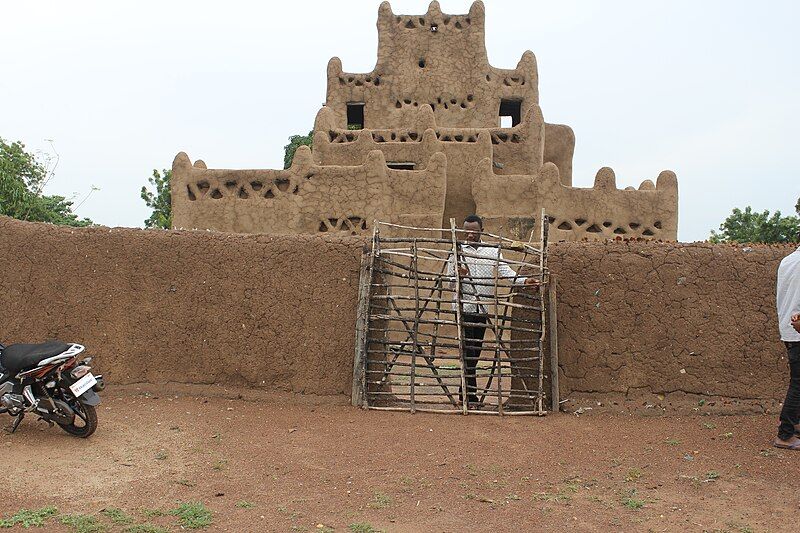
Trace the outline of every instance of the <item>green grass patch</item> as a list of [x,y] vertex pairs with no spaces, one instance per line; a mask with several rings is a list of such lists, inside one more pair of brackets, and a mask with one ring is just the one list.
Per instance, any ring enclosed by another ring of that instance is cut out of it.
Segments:
[[541,501],[557,503],[562,503],[571,501],[571,496],[563,491],[556,492],[558,493],[541,492],[535,493],[533,496],[534,501]]
[[169,529],[157,526],[150,524],[145,523],[143,524],[137,524],[126,527],[123,531],[126,533],[170,533]]
[[238,508],[247,509],[255,508],[255,504],[251,502],[243,500],[239,501],[234,505]]
[[380,530],[371,525],[372,524],[361,522],[363,523],[353,523],[348,526],[348,530],[353,533],[382,533],[382,530]]
[[47,506],[42,508],[34,510],[22,509],[10,517],[5,519],[0,519],[0,528],[10,528],[16,525],[20,525],[25,528],[34,527],[43,527],[45,520],[57,515],[57,509],[53,506]]
[[628,472],[624,479],[625,482],[636,482],[642,477],[642,473],[640,469],[636,468],[631,468]]
[[173,509],[170,514],[177,517],[182,527],[189,529],[199,529],[207,527],[212,524],[212,512],[201,502],[187,502],[179,504],[177,508]]
[[60,519],[61,523],[69,526],[74,533],[102,533],[107,531],[107,526],[99,522],[94,516],[76,513],[62,516]]
[[107,517],[109,519],[115,524],[119,524],[122,525],[126,524],[130,524],[134,521],[132,517],[124,512],[122,509],[114,507],[110,507],[100,511],[100,513]]
[[627,497],[623,500],[623,504],[627,509],[637,510],[643,508],[645,504],[644,500],[632,497]]
[[392,499],[387,495],[383,493],[379,492],[375,492],[372,501],[367,506],[374,509],[384,509],[389,507],[392,503]]
[[621,502],[623,506],[629,509],[634,510],[638,510],[644,507],[646,502],[642,499],[637,497],[637,492],[635,489],[630,491],[623,497]]

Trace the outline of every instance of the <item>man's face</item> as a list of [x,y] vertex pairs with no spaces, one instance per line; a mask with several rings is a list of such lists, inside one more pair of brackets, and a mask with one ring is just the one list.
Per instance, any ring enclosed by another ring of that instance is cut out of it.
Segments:
[[466,241],[471,242],[480,242],[482,229],[478,222],[464,222],[463,227],[466,233]]

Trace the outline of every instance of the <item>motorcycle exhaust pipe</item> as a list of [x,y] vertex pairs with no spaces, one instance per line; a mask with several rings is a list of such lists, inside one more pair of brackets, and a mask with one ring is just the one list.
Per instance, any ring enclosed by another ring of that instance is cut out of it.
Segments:
[[4,411],[11,409],[20,409],[24,407],[24,400],[22,396],[15,394],[8,393],[10,394],[4,394],[0,399],[0,408]]

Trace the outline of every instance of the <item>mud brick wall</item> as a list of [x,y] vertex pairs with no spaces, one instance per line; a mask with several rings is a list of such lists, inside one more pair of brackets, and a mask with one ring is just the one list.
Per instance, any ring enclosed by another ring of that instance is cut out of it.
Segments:
[[239,235],[218,233],[97,228],[73,229],[21,222],[0,216],[0,340],[5,343],[42,341],[51,337],[84,344],[110,383],[166,382],[237,385],[292,392],[322,394],[348,394],[351,382],[359,264],[363,241],[351,237]]
[[628,242],[560,243],[551,247],[550,266],[557,279],[559,330],[560,384],[562,397],[583,393],[589,396],[613,393],[627,397],[668,396],[714,396],[745,401],[782,400],[788,378],[785,348],[779,340],[775,307],[775,281],[778,262],[796,248],[789,246],[748,246]]
[[[362,237],[245,235],[195,231],[153,231],[103,228],[71,229],[0,218],[0,342],[37,342],[56,337],[84,344],[111,383],[214,383],[311,394],[350,394],[359,263],[365,241]],[[795,249],[788,246],[740,246],[639,242],[553,243],[548,263],[558,282],[561,397],[618,395],[626,398],[681,397],[719,397],[743,401],[772,402],[783,398],[787,377],[785,351],[778,339],[775,306],[775,275],[779,261]]]

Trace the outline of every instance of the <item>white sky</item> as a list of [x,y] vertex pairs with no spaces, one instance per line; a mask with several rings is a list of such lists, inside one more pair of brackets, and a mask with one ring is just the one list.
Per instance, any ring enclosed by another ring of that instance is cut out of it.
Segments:
[[[46,149],[51,138],[62,159],[47,192],[83,198],[94,184],[98,188],[77,212],[107,226],[141,226],[149,213],[138,193],[154,168],[168,168],[179,150],[218,168],[281,168],[287,136],[308,131],[325,96],[325,68],[330,56],[340,57],[347,72],[371,71],[376,59],[378,1],[325,1],[265,2],[0,0],[0,138],[23,141],[31,150]],[[796,160],[800,114],[799,3],[730,1],[531,1],[487,0],[487,49],[492,65],[513,69],[524,50],[530,49],[538,56],[541,104],[546,121],[570,125],[575,132],[574,185],[590,187],[600,166],[614,167],[619,187],[635,185],[667,168],[677,172],[680,190],[679,239],[684,241],[703,240],[737,205],[792,213],[800,192],[800,177]],[[427,1],[392,1],[395,14],[424,14]],[[447,13],[467,13],[470,1],[443,0],[440,6]]]

